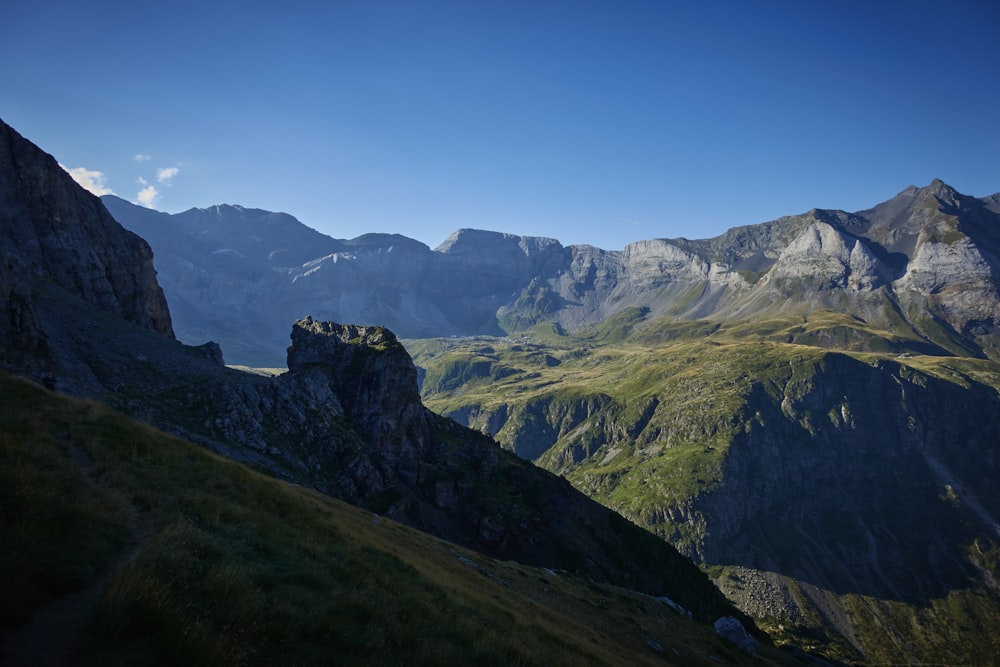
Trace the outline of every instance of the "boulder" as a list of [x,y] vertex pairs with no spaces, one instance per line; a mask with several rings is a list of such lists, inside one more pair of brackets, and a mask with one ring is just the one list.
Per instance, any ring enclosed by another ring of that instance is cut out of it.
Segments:
[[720,637],[732,643],[745,652],[751,655],[755,655],[758,649],[759,645],[758,641],[749,633],[738,619],[733,617],[720,617],[713,624],[716,634]]

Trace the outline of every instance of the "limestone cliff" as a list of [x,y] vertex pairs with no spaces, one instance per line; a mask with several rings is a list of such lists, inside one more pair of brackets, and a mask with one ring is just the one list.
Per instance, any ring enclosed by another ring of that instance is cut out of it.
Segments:
[[0,120],[0,304],[0,346],[7,364],[18,351],[44,352],[47,346],[46,325],[39,319],[39,299],[51,300],[51,296],[40,296],[40,290],[55,289],[165,336],[173,337],[170,314],[153,267],[153,256],[148,243],[125,229],[110,216],[99,199],[81,189],[54,160]]

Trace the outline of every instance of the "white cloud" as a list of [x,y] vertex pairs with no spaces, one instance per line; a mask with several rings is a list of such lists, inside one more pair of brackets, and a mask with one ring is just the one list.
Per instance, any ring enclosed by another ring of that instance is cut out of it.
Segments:
[[96,196],[100,196],[114,193],[111,189],[107,187],[105,175],[101,171],[90,170],[84,167],[69,168],[61,164],[59,166],[69,173],[76,183]]
[[157,179],[160,183],[169,184],[172,178],[179,172],[179,168],[175,167],[168,168],[162,168],[157,170]]
[[139,185],[144,186],[148,185],[148,181],[144,178],[141,176],[136,179],[136,181]]
[[159,192],[155,186],[149,185],[138,192],[137,197],[138,203],[148,208],[154,208],[158,201],[159,196]]
[[144,162],[150,160],[152,156],[139,153],[134,155],[133,159],[138,162]]

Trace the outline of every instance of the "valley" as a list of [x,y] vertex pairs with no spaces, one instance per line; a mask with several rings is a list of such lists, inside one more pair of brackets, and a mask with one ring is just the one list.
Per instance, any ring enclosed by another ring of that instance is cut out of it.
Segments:
[[[760,327],[648,321],[637,313],[572,336],[541,329],[516,339],[479,338],[408,342],[417,363],[425,369],[422,392],[428,407],[495,437],[503,446],[570,480],[576,487],[672,544],[701,564],[721,589],[777,639],[812,647],[843,661],[988,663],[995,648],[987,639],[1000,619],[994,576],[1000,511],[994,492],[1000,367],[991,360],[863,351],[836,351],[786,341],[792,331],[811,336],[851,324],[834,313],[764,323]],[[850,338],[871,349],[898,344],[860,325]],[[962,629],[943,619],[962,608]]]

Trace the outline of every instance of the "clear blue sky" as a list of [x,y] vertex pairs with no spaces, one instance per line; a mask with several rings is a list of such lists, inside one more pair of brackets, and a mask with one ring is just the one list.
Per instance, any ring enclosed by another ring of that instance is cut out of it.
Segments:
[[66,165],[125,198],[171,212],[225,203],[289,212],[308,225],[341,239],[369,232],[399,232],[435,247],[457,228],[470,227],[541,236],[617,250],[633,240],[661,237],[707,238],[725,230],[819,207],[859,210],[889,198],[907,186],[941,178],[964,193],[981,196],[1000,191],[1000,4],[994,0],[934,2],[873,0],[711,1],[332,0],[328,2],[143,2],[7,0],[0,23],[0,117]]

